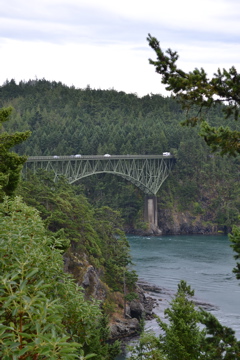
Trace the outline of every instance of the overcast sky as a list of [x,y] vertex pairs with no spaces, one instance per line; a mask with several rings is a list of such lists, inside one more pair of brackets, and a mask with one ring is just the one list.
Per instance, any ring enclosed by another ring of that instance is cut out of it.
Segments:
[[219,68],[228,68],[234,65],[240,72],[240,0],[125,0],[0,0],[0,85],[13,78],[17,83],[21,80],[40,79],[59,81],[69,86],[73,85],[77,88],[84,88],[89,85],[96,89],[113,89],[142,96],[150,93],[166,95],[160,76],[148,62],[149,58],[155,59],[155,54],[146,41],[148,32],[159,40],[163,49],[171,48],[179,53],[179,66],[186,70],[192,70],[196,67],[204,67],[210,75]]

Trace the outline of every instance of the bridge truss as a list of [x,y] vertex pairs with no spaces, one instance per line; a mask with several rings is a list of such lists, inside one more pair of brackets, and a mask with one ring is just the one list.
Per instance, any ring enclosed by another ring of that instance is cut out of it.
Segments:
[[56,181],[59,176],[65,176],[70,184],[82,179],[88,176],[103,173],[109,173],[114,174],[126,179],[134,184],[149,195],[156,195],[161,186],[169,175],[175,161],[174,156],[150,155],[120,155],[102,156],[98,155],[94,156],[89,156],[85,155],[80,157],[72,156],[45,156],[29,157],[24,166],[23,171],[23,177],[26,178],[29,170],[35,174],[40,169],[53,172],[54,174],[54,181]]

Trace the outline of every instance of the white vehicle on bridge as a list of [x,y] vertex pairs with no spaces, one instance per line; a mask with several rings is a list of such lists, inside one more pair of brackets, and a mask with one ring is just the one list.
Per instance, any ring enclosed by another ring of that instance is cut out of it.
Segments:
[[80,156],[81,158],[81,154],[76,154],[75,157],[79,158]]
[[110,157],[112,155],[108,154],[105,154],[104,157]]
[[163,152],[163,156],[171,156],[171,153],[169,152]]

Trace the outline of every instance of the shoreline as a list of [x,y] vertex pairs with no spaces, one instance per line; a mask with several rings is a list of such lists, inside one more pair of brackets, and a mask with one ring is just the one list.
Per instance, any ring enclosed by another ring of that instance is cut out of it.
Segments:
[[[111,341],[119,340],[121,341],[125,339],[128,341],[139,336],[142,330],[142,322],[143,320],[148,329],[152,329],[154,332],[155,324],[153,327],[153,323],[156,323],[156,318],[159,317],[164,318],[164,310],[169,307],[170,303],[175,295],[175,291],[158,286],[140,278],[137,282],[136,292],[139,298],[127,303],[125,318],[123,315],[115,314],[112,319],[110,326],[111,334]],[[210,303],[202,301],[193,297],[193,302],[197,307],[201,307],[207,311],[214,311],[218,310],[218,307]]]
[[[164,311],[169,305],[175,294],[174,290],[164,288],[151,283],[141,278],[137,281],[137,285],[138,291],[141,295],[142,301],[140,300],[143,306],[149,306],[147,315],[144,319],[145,325],[145,330],[149,331],[150,330],[156,334],[160,333],[159,328],[156,321],[156,317],[160,317],[164,318]],[[137,341],[140,335],[140,331],[130,334],[129,334],[124,337],[119,337],[118,339],[121,343],[122,353],[114,360],[121,360],[126,359],[127,352],[126,351],[127,346],[132,342]],[[193,297],[193,301],[195,305],[201,307],[207,311],[218,310],[218,307],[210,303],[201,301]]]

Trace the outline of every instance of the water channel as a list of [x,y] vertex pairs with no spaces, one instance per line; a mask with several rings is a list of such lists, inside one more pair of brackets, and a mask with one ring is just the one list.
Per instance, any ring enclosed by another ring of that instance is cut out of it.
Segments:
[[[211,311],[223,325],[228,326],[234,329],[236,333],[236,337],[240,340],[240,283],[232,272],[232,268],[237,264],[233,257],[234,253],[230,246],[230,242],[227,236],[217,236],[189,235],[187,236],[173,236],[151,237],[128,236],[135,269],[140,279],[163,288],[163,294],[149,294],[158,299],[159,306],[155,309],[155,313],[163,318],[164,314],[164,310],[168,305],[174,295],[180,280],[186,280],[188,284],[195,290],[195,299],[200,302],[206,305],[206,310]],[[158,333],[159,330],[155,320],[146,323],[146,328]]]

